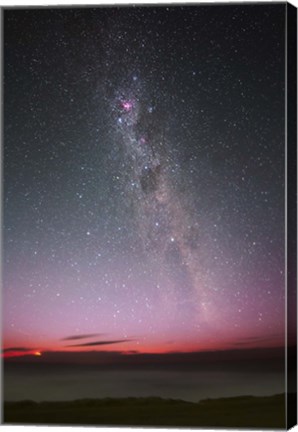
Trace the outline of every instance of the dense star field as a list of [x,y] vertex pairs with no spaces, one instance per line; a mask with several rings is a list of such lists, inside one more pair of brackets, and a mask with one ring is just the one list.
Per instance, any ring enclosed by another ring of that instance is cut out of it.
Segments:
[[110,351],[154,353],[281,346],[284,339],[285,255],[284,240],[284,4],[260,5],[231,5],[55,9],[5,9],[4,14],[4,215],[3,264],[4,347],[7,356],[54,351]]

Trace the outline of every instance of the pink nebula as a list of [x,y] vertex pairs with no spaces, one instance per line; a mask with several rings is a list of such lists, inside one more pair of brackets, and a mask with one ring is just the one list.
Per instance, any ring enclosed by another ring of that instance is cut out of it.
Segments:
[[129,101],[126,101],[122,102],[122,107],[125,111],[129,112],[133,108],[133,104],[132,102],[128,100]]

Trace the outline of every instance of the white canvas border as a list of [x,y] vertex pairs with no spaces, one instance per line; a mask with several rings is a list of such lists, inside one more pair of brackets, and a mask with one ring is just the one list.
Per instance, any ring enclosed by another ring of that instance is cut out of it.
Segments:
[[[187,3],[200,4],[207,3],[211,4],[224,3],[239,3],[243,4],[256,3],[281,3],[281,0],[264,0],[260,1],[242,0],[243,1],[235,0],[216,0],[204,0],[200,2],[196,0],[188,0],[185,2],[177,0],[163,0],[160,2],[157,0],[136,0],[132,1],[126,0],[88,0],[85,4],[83,0],[66,0],[62,1],[56,0],[49,0],[45,1],[33,0],[30,1],[26,0],[0,0],[0,8],[4,7],[23,6],[53,6],[92,5],[136,4],[156,4],[160,3],[164,4]],[[123,427],[119,428],[111,427],[80,427],[44,426],[36,426],[32,425],[24,426],[5,426],[0,423],[1,431],[6,432],[25,432],[29,431],[44,432],[50,432],[48,428],[55,428],[55,431],[60,432],[66,432],[74,429],[78,432],[88,431],[92,432],[96,432],[100,431],[105,432],[124,432],[128,431],[135,432],[142,432],[146,431],[151,432],[160,430],[161,431],[173,431],[178,429],[138,428],[133,428]],[[207,429],[199,428],[191,430],[198,430],[202,432],[213,431],[228,431],[231,429]],[[0,203],[1,213],[0,220],[2,223],[2,190],[0,191],[1,197]],[[298,8],[298,0],[289,0],[291,4]],[[0,368],[0,386],[2,382],[2,368]],[[298,432],[298,426],[296,426],[291,430],[294,432]],[[0,177],[2,180],[2,167],[0,163]],[[2,163],[2,148],[0,154],[0,158]],[[2,421],[1,408],[0,409],[0,421]],[[2,78],[2,63],[1,65],[0,73]],[[0,34],[2,37],[2,30],[0,27]],[[0,124],[0,130],[2,131],[2,124]],[[180,429],[181,430],[189,430],[191,429]],[[0,95],[1,102],[2,101],[1,94]],[[1,396],[0,402],[2,402],[2,398]],[[255,432],[259,431],[254,429]],[[238,429],[232,429],[236,431]]]

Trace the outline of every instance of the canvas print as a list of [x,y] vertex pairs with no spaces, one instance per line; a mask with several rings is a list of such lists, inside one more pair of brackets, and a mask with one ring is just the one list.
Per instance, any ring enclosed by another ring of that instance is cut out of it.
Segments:
[[[2,373],[3,423],[10,424],[124,426],[215,428],[286,428],[296,417],[296,363],[295,258],[292,262],[291,292],[287,292],[287,217],[294,208],[287,205],[287,186],[296,169],[293,156],[288,165],[287,149],[295,153],[295,93],[287,93],[288,86],[295,81],[295,37],[289,40],[288,22],[296,33],[295,8],[286,3],[244,4],[151,5],[4,8],[2,12],[3,32],[3,320]],[[288,110],[292,111],[291,144],[287,140]],[[292,252],[295,256],[295,236],[291,237]],[[286,362],[291,360],[290,379]],[[292,234],[297,225],[291,220]],[[295,185],[290,191],[295,200]]]

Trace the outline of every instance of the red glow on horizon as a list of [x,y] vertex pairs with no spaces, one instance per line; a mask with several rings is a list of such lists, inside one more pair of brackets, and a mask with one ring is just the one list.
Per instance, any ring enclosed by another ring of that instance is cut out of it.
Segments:
[[4,352],[2,354],[2,358],[11,358],[16,357],[33,356],[42,356],[42,352],[33,350],[31,351],[20,351],[14,350],[16,351],[12,351]]
[[129,340],[121,340],[121,336],[114,336],[110,339],[119,339],[119,343],[110,343],[109,340],[105,342],[103,337],[98,345],[95,345],[92,338],[89,346],[84,339],[80,347],[80,338],[76,346],[71,346],[72,341],[66,342],[61,336],[56,339],[48,338],[34,337],[34,345],[31,349],[27,341],[19,337],[17,338],[11,337],[5,341],[2,353],[2,358],[24,357],[30,358],[41,357],[40,361],[47,361],[49,353],[64,353],[75,354],[96,352],[111,353],[117,353],[126,356],[132,355],[153,354],[161,354],[202,352],[251,349],[280,347],[284,346],[284,336],[282,333],[269,335],[266,340],[262,334],[252,340],[250,334],[239,334],[224,338],[220,340],[208,338],[200,340],[192,338],[183,340],[179,339],[165,340],[161,338],[148,338],[142,335]]

